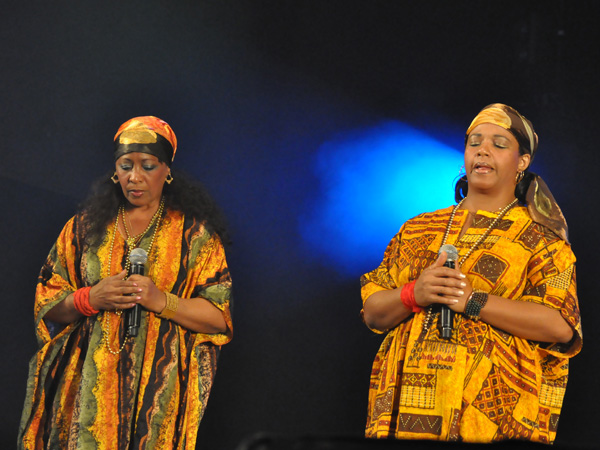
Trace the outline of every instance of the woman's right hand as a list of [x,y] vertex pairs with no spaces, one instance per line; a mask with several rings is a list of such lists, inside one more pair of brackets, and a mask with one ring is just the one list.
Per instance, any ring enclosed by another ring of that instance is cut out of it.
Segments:
[[465,290],[470,289],[467,279],[459,270],[450,268],[444,266],[447,258],[446,252],[441,252],[436,261],[422,272],[416,281],[414,289],[415,300],[418,305],[424,308],[432,304],[437,303],[452,306],[459,302],[459,298],[464,296]]
[[91,306],[96,310],[127,309],[132,308],[140,299],[136,294],[142,290],[134,282],[124,279],[127,275],[127,271],[123,270],[122,272],[116,275],[105,278],[91,288],[89,296]]

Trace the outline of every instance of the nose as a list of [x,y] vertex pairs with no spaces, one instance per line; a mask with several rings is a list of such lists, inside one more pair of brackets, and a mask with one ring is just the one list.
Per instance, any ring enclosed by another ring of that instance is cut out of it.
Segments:
[[477,151],[477,155],[489,155],[489,147],[487,146],[491,145],[486,141],[488,140],[485,140],[478,146]]
[[134,166],[130,172],[129,171],[129,176],[128,181],[131,183],[137,183],[141,180],[141,176],[140,169]]

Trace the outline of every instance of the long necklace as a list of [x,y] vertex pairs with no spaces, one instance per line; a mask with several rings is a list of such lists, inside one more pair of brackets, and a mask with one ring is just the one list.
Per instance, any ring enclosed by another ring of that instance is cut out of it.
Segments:
[[[131,264],[130,257],[131,252],[151,228],[154,223],[161,219],[164,209],[164,198],[162,198],[159,207],[155,213],[146,229],[141,233],[135,236],[130,236],[126,223],[124,205],[121,204],[115,220],[115,224],[111,240],[107,271],[106,277],[110,276],[115,238],[119,223],[119,217],[122,217],[123,222],[126,234],[127,255],[124,269],[128,272]],[[110,345],[109,339],[110,321],[110,311],[104,311],[103,316],[102,337],[102,341],[108,351],[114,355],[118,355],[123,349],[127,341],[127,336],[118,350],[113,350]],[[153,246],[159,225],[159,223],[157,223],[152,235],[150,243],[147,252],[149,255]],[[115,314],[120,318],[124,310],[115,310]]]
[[[518,200],[516,197],[512,202],[507,205],[501,210],[496,218],[492,222],[485,231],[471,247],[467,253],[460,259],[459,264],[460,265],[467,259],[488,236],[491,232],[495,226],[510,209],[515,205]],[[445,245],[447,239],[450,231],[451,225],[453,222],[456,212],[462,204],[466,198],[463,198],[455,207],[452,211],[448,222],[442,242],[441,246]]]
[[[129,258],[132,251],[151,228],[160,216],[161,217],[164,210],[164,198],[162,198],[159,207],[151,219],[145,230],[141,233],[135,236],[130,236],[125,215],[125,209],[123,204],[121,204],[115,221],[115,226],[111,241],[111,251],[109,255],[108,268],[108,272],[106,276],[109,276],[112,265],[112,257],[116,232],[118,228],[119,218],[121,215],[126,235],[126,242],[128,250],[124,269],[126,269],[128,273],[131,263]],[[148,251],[149,252],[153,244],[158,226],[157,226],[154,231]]]
[[124,205],[121,203],[119,213],[121,215],[126,235],[126,242],[130,248],[134,247],[139,241],[148,231],[152,226],[161,212],[161,208],[164,206],[162,199],[159,207],[154,214],[145,230],[137,235],[131,237],[127,223],[130,222],[127,214],[126,213]]
[[[503,208],[481,236],[477,240],[471,247],[467,253],[460,259],[459,264],[460,266],[466,260],[489,235],[495,226],[510,209],[517,203],[518,199],[516,198]],[[441,246],[445,245],[447,239],[457,210],[458,210],[466,198],[465,196],[453,209],[448,222],[446,226],[445,233],[442,240]],[[433,314],[433,307],[429,305],[427,315],[423,325],[423,331],[428,331]]]

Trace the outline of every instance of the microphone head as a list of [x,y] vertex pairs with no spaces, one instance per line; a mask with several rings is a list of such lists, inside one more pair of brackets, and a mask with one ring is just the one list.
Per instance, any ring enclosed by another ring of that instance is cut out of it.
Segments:
[[130,257],[130,261],[132,265],[141,265],[145,264],[148,258],[147,252],[144,249],[140,248],[136,248],[131,251]]
[[440,249],[438,253],[438,256],[443,251],[445,251],[447,255],[447,261],[457,261],[458,257],[458,252],[455,246],[447,244],[444,244]]

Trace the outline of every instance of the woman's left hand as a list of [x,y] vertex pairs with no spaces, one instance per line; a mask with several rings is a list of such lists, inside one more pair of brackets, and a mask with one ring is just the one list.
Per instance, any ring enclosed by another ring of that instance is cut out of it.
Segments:
[[148,277],[141,275],[131,275],[127,280],[134,283],[141,291],[135,294],[138,298],[137,303],[139,304],[148,310],[159,314],[164,308],[166,304],[166,298],[165,293],[158,289],[152,280]]

